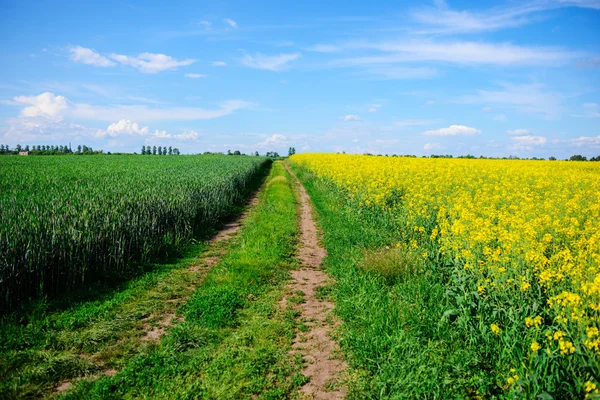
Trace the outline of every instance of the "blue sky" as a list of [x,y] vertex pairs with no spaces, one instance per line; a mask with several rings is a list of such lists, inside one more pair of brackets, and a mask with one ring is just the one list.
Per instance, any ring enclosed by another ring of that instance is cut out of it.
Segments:
[[108,151],[139,151],[142,145],[171,145],[186,153],[233,150],[286,153],[290,145],[301,151],[431,155],[435,154],[538,157],[600,154],[600,0],[562,0],[498,2],[436,1],[432,2],[364,1],[181,1],[163,2],[141,1],[3,1],[0,23],[0,144],[85,144]]

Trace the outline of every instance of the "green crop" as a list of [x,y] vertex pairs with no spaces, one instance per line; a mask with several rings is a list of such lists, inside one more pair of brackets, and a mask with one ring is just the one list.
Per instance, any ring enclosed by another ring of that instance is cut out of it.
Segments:
[[138,264],[169,248],[177,248],[202,230],[212,227],[247,195],[249,185],[264,173],[271,161],[257,157],[193,156],[160,158],[135,156],[79,157],[56,156],[47,158],[29,157],[25,158],[3,157],[0,161],[0,312],[13,309],[28,298],[71,290],[91,280],[128,273]]

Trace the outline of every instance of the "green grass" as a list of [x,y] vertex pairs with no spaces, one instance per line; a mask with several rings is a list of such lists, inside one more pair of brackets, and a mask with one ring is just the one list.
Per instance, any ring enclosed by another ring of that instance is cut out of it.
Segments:
[[158,345],[130,358],[116,376],[77,380],[73,389],[62,395],[63,399],[109,399],[136,398],[161,399],[208,398],[289,398],[306,379],[301,375],[302,361],[300,357],[291,358],[288,354],[295,334],[297,313],[290,309],[280,310],[279,303],[284,291],[289,269],[295,267],[297,262],[294,255],[297,233],[297,218],[295,201],[286,172],[280,163],[276,163],[260,197],[260,203],[251,213],[242,229],[229,245],[229,251],[217,266],[212,269],[187,302],[177,312],[186,320],[171,328]]
[[328,256],[325,260],[326,269],[337,283],[323,290],[320,296],[331,296],[336,304],[335,311],[343,323],[339,330],[340,345],[350,364],[347,381],[350,399],[411,398],[493,398],[499,394],[494,377],[490,375],[485,355],[478,352],[448,322],[444,293],[447,274],[430,263],[414,258],[405,247],[393,248],[400,235],[387,215],[363,215],[350,206],[341,194],[328,184],[318,180],[312,174],[296,165],[291,166],[307,189],[317,212],[316,218],[324,233],[323,240]]

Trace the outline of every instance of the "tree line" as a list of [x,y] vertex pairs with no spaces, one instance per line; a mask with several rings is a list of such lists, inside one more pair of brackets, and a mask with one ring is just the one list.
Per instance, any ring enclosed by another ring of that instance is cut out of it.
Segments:
[[170,146],[168,147],[156,146],[150,147],[152,146],[142,146],[141,153],[143,155],[180,155],[180,152],[178,148],[174,148]]
[[81,145],[77,146],[76,151],[72,150],[71,146],[63,145],[42,145],[22,146],[18,144],[12,149],[7,145],[0,144],[0,155],[17,155],[22,152],[27,152],[32,155],[88,155],[103,154],[103,150],[93,150],[93,148],[85,145]]
[[[533,157],[529,158],[521,158],[517,156],[512,155],[507,157],[486,157],[482,155],[478,157],[469,154],[465,155],[456,156],[450,155],[441,155],[432,154],[428,156],[426,155],[421,156],[420,158],[448,158],[471,159],[481,159],[504,160],[532,160],[543,161],[547,159],[543,158]],[[579,155],[574,155],[570,157],[563,160],[566,161],[589,161],[593,162],[600,161],[600,155],[596,157],[592,157],[588,160],[585,156]],[[390,155],[386,154],[384,155],[380,154],[364,153],[365,156],[388,157],[419,158],[419,156],[413,155],[398,155],[394,154]],[[546,160],[553,161],[557,161],[558,159],[552,156]],[[345,152],[339,153],[336,154],[345,154]]]

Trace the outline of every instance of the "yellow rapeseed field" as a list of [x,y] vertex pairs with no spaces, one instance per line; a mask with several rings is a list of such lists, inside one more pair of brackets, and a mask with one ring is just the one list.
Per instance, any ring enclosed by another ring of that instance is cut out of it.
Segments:
[[493,348],[496,366],[502,375],[500,386],[509,391],[536,393],[569,384],[565,391],[592,394],[599,392],[600,363],[600,163],[541,161],[451,159],[429,159],[323,154],[300,154],[291,158],[345,193],[350,203],[362,212],[387,212],[403,234],[398,239],[436,266],[449,271],[449,303],[456,309],[449,312],[458,316],[455,322],[476,343]]

